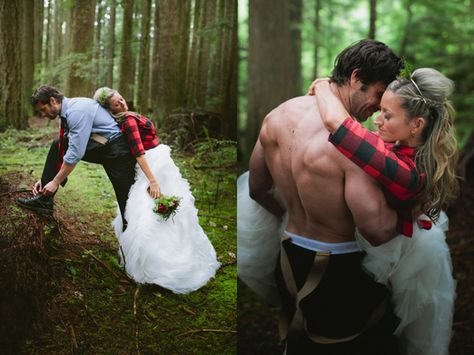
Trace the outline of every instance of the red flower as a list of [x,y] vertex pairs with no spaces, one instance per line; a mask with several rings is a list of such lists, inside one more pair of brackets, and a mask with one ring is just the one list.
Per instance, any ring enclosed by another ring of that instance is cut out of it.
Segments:
[[167,211],[167,206],[163,205],[165,204],[160,204],[158,207],[158,211],[159,213],[163,213]]

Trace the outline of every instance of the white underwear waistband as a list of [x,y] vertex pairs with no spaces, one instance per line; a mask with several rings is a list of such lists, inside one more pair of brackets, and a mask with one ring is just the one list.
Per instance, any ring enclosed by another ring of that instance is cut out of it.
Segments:
[[287,234],[290,238],[291,243],[298,246],[312,251],[329,252],[332,254],[346,254],[350,253],[359,252],[363,250],[356,241],[335,243],[329,243],[315,240],[300,236],[291,232],[285,230],[285,234]]

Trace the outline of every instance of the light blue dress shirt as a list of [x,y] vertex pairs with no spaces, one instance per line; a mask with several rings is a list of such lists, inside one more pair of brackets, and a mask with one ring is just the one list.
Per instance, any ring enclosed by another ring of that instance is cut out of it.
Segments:
[[110,140],[118,137],[121,133],[120,128],[107,110],[100,106],[98,102],[89,98],[65,98],[62,100],[61,119],[65,119],[67,123],[68,148],[63,159],[64,163],[71,165],[76,164],[82,159],[87,149],[89,139],[92,133],[96,133]]

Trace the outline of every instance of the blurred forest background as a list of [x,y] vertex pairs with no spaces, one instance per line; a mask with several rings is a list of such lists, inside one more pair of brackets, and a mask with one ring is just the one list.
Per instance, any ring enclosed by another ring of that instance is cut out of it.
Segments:
[[474,60],[474,0],[441,1],[437,0],[360,0],[356,1],[336,0],[266,0],[252,1],[240,0],[239,8],[239,147],[241,170],[245,170],[263,119],[270,110],[289,98],[305,94],[310,83],[317,77],[329,76],[333,67],[335,56],[343,49],[361,38],[374,38],[387,44],[414,67],[433,67],[455,81],[456,89],[452,99],[457,112],[457,124],[460,146],[464,146],[474,127],[471,118],[474,113],[474,73],[472,64]]
[[175,121],[203,121],[203,126],[220,135],[236,140],[237,96],[237,0],[175,0],[171,1],[149,0],[48,0],[42,1],[32,0],[10,1],[2,0],[0,10],[0,86],[2,90],[0,101],[0,130],[10,126],[17,128],[25,128],[31,112],[29,98],[33,90],[40,84],[47,83],[54,85],[68,97],[84,96],[91,97],[97,88],[105,85],[119,90],[134,110],[147,114],[162,128],[176,127]]

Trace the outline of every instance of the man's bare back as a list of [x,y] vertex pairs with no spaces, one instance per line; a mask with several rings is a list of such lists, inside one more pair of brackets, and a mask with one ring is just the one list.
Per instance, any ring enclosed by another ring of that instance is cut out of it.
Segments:
[[[354,240],[354,233],[356,224],[366,237],[374,243],[381,242],[394,224],[393,212],[386,206],[385,198],[376,183],[354,164],[338,152],[328,141],[329,132],[325,129],[320,119],[315,97],[311,96],[303,96],[286,101],[268,114],[263,123],[259,138],[250,163],[250,190],[268,188],[270,182],[282,193],[289,216],[287,230],[305,237],[326,242],[341,242]],[[387,230],[378,228],[385,219],[393,223],[387,223]]]

